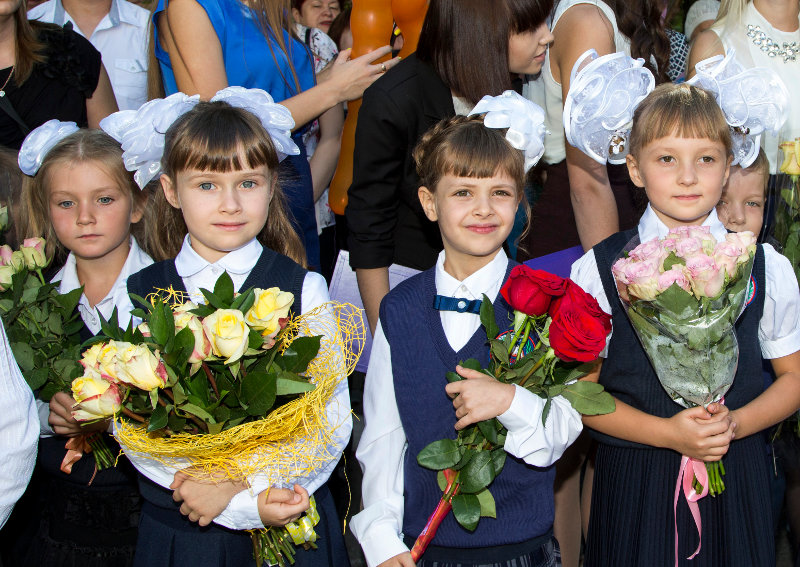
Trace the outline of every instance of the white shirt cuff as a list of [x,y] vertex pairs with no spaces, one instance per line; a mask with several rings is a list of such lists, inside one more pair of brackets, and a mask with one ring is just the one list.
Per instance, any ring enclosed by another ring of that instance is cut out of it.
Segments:
[[260,529],[264,527],[258,511],[258,499],[262,493],[256,493],[251,490],[244,490],[233,497],[226,508],[221,514],[214,519],[214,522],[221,525],[235,530]]
[[49,423],[49,415],[50,411],[49,404],[37,398],[35,401],[39,420],[40,437],[51,437],[55,435],[55,433],[52,429]]
[[402,539],[402,534],[396,531],[396,513],[379,505],[374,505],[354,516],[351,520],[350,525],[351,530],[361,545],[368,567],[374,567],[393,557],[410,551]]

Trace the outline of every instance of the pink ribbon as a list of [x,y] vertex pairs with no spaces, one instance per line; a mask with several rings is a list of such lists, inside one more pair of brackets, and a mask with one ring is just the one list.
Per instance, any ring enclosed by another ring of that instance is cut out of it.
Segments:
[[[702,527],[700,512],[697,502],[708,494],[708,476],[704,461],[699,460],[683,455],[679,473],[676,483],[674,499],[674,522],[675,544],[675,566],[679,565],[677,519],[677,506],[682,485],[684,495],[697,528],[699,540],[697,548],[693,554],[686,559],[691,560],[701,551]],[[693,486],[693,480],[695,476],[704,489],[698,495]]]

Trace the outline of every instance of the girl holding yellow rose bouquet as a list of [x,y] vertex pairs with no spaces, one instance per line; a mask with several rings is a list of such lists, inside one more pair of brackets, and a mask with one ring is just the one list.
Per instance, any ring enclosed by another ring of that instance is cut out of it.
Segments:
[[[81,318],[80,340],[86,340],[100,331],[101,317],[109,318],[115,309],[127,315],[132,307],[125,284],[129,275],[153,263],[151,258],[136,242],[145,230],[146,196],[123,165],[121,145],[103,131],[79,129],[74,123],[51,120],[29,133],[20,149],[19,166],[26,175],[23,185],[21,230],[24,237],[47,237],[28,255],[30,260],[42,268],[50,258],[63,266],[52,279],[61,295],[80,293],[76,310]],[[99,567],[107,564],[132,565],[136,539],[136,526],[140,505],[135,471],[126,458],[114,460],[119,448],[105,431],[111,423],[106,419],[84,426],[70,415],[76,400],[50,382],[37,391],[42,437],[39,444],[39,465],[42,472],[42,500],[49,503],[43,510],[37,539],[18,563],[26,565],[82,565]],[[60,330],[61,325],[53,326],[48,318],[49,330]],[[74,375],[64,376],[67,385]]]
[[[100,126],[123,143],[126,164],[141,185],[161,171],[161,189],[155,201],[159,232],[153,235],[155,256],[162,260],[128,279],[128,290],[141,297],[179,297],[177,303],[208,301],[208,307],[178,309],[170,329],[186,325],[194,338],[187,362],[194,365],[210,353],[240,375],[252,347],[269,348],[286,316],[294,317],[315,310],[319,318],[334,317],[325,306],[329,296],[324,278],[303,268],[305,254],[288,217],[278,179],[278,164],[284,156],[298,152],[289,135],[294,124],[289,112],[261,90],[228,87],[207,102],[180,93],[147,103],[137,111],[120,112],[107,118]],[[309,510],[312,493],[317,503],[304,518],[317,515],[318,549],[296,548],[295,566],[339,566],[349,564],[336,514],[326,482],[348,440],[352,426],[345,367],[336,325],[320,334],[299,325],[300,335],[322,334],[320,351],[339,358],[316,381],[315,398],[324,402],[314,413],[305,415],[295,430],[303,433],[303,438],[276,440],[236,462],[219,457],[219,468],[214,468],[215,453],[189,460],[150,456],[146,449],[126,447],[136,436],[124,421],[117,422],[116,435],[141,475],[140,486],[144,499],[135,564],[150,567],[190,565],[252,565],[254,546],[246,531],[287,525]],[[172,376],[164,376],[157,359],[149,359],[144,372],[155,381],[173,382]],[[156,299],[148,319],[153,337],[164,330],[153,319],[165,303]],[[228,389],[208,373],[208,381],[220,394]],[[263,344],[253,345],[251,329],[260,328]],[[263,463],[263,454],[270,455],[269,468],[253,470],[253,463]],[[231,438],[231,450],[237,450],[243,440]],[[283,308],[284,317],[271,315],[276,307]],[[199,329],[197,312],[206,317]],[[205,466],[189,467],[204,460]]]

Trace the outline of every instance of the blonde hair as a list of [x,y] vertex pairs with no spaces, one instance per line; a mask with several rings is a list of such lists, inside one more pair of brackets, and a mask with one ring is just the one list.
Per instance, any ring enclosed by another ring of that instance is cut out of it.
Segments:
[[49,184],[51,173],[55,168],[80,163],[92,163],[100,168],[112,178],[120,190],[128,193],[132,202],[133,210],[140,210],[143,214],[142,219],[131,226],[131,232],[145,251],[148,252],[146,235],[152,230],[152,223],[147,204],[147,192],[140,190],[134,181],[132,174],[125,169],[120,144],[101,130],[93,130],[81,129],[60,141],[47,153],[38,172],[32,177],[25,176],[23,180],[19,219],[17,231],[19,240],[31,237],[44,237],[46,241],[46,253],[48,258],[54,258],[58,261],[64,260],[67,251],[57,239],[49,214]]
[[[482,115],[456,116],[442,120],[424,134],[412,153],[421,185],[433,193],[444,175],[473,178],[487,178],[503,172],[514,180],[517,199],[522,206],[527,220],[530,216],[530,206],[524,195],[525,173],[523,152],[513,147],[505,138],[506,129],[488,128],[484,124]],[[526,221],[526,229],[519,239],[528,231]]]
[[[164,174],[174,182],[177,173],[190,169],[224,172],[236,171],[248,167],[265,167],[276,173],[279,164],[278,157],[271,138],[258,119],[249,111],[231,106],[224,102],[199,102],[191,111],[179,117],[166,133],[164,156],[162,160]],[[283,192],[277,180],[272,185],[273,193],[269,208],[269,216],[258,238],[263,245],[290,258],[304,267],[306,263],[304,247],[293,225]],[[188,231],[181,212],[168,202],[163,191],[157,191],[154,204],[154,213],[159,231],[159,235],[152,235],[150,245],[154,259],[159,260],[174,258],[180,250],[184,238]]]
[[768,159],[763,148],[759,148],[759,151],[755,160],[750,166],[743,168],[740,166],[732,166],[742,169],[742,170],[760,174],[762,178],[762,183],[763,195],[766,199],[770,173],[770,167]]
[[732,146],[730,129],[719,106],[713,96],[708,92],[692,85],[667,83],[657,87],[639,104],[634,113],[629,146],[631,155],[636,158],[641,150],[650,143],[658,139],[673,135],[685,138],[705,138],[724,144],[726,155],[730,155]]

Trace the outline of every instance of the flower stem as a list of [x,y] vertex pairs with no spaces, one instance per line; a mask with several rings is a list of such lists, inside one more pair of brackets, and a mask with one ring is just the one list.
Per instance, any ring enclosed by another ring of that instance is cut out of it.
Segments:
[[524,387],[527,382],[532,375],[543,365],[545,359],[546,353],[538,360],[528,373],[524,376],[522,380],[518,383],[520,387]]
[[219,400],[219,393],[217,385],[212,373],[210,369],[206,363],[202,361],[201,365],[214,392]]
[[452,508],[452,498],[457,494],[460,487],[458,480],[460,472],[452,469],[447,469],[443,471],[448,482],[443,495],[433,513],[426,524],[411,550],[412,559],[416,563],[424,553],[430,543],[433,539],[439,527]]
[[[528,329],[529,331],[530,317],[526,316],[524,323],[520,325],[513,335],[508,347],[508,354],[511,355],[518,340],[520,335],[524,329]],[[526,332],[526,338],[527,336],[527,330]]]
[[132,419],[140,423],[146,423],[146,419],[136,414],[127,408],[122,406],[121,410],[123,414],[127,417]]

